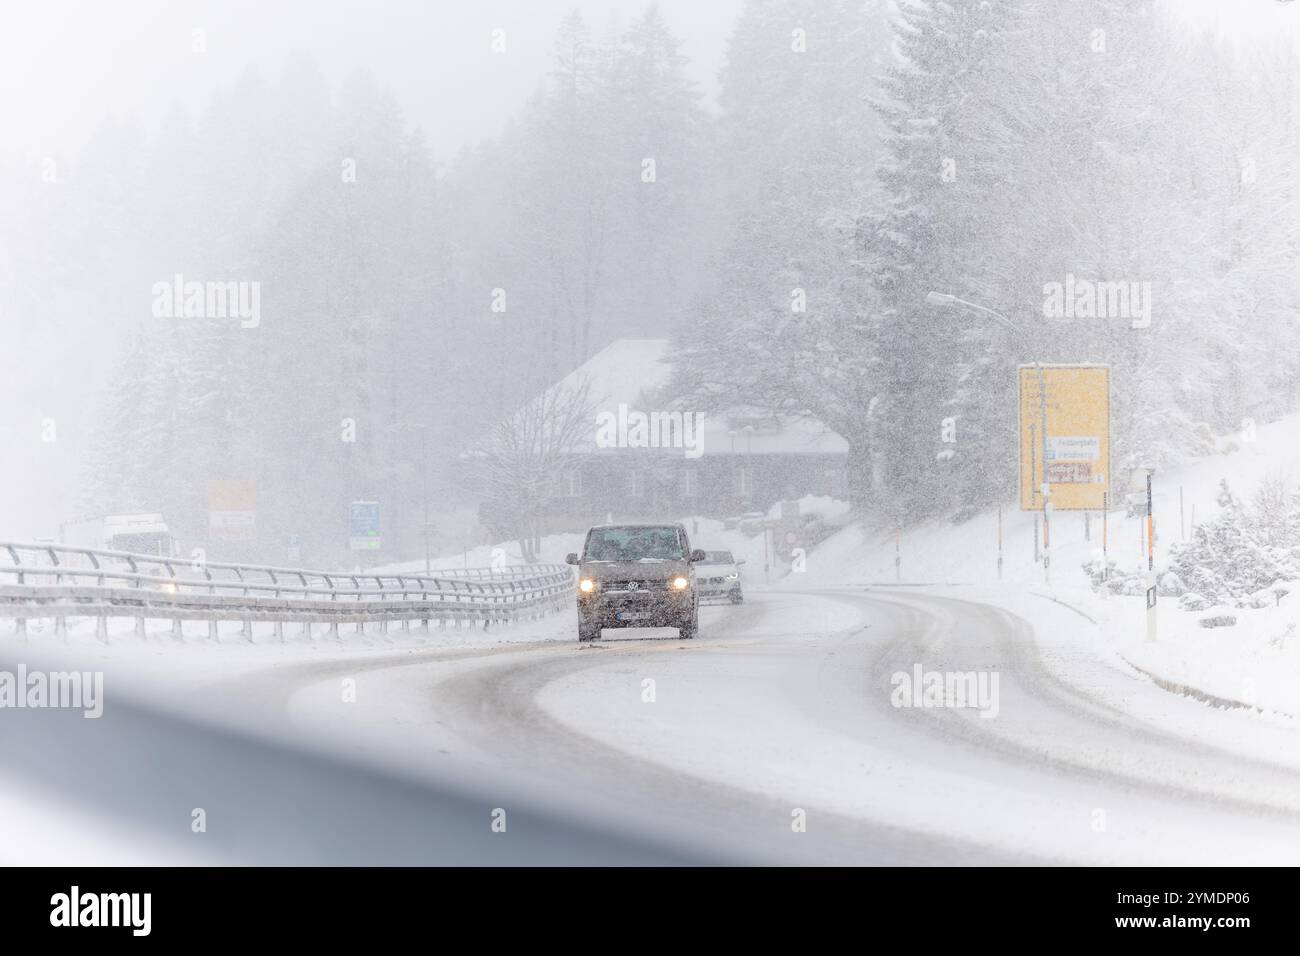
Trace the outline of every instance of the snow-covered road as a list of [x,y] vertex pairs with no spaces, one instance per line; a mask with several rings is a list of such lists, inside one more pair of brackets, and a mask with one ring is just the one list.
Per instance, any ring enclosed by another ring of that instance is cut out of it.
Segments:
[[[843,590],[756,592],[745,606],[705,609],[700,639],[682,642],[672,631],[612,631],[596,646],[579,647],[564,621],[540,622],[533,640],[427,649],[385,648],[312,658],[291,654],[238,667],[182,691],[190,708],[283,740],[303,741],[360,765],[482,794],[484,827],[489,809],[569,813],[605,829],[691,847],[705,858],[840,863],[1283,863],[1300,855],[1300,758],[1295,730],[1183,699],[1105,666],[1063,633],[1033,633],[1021,619],[988,603],[923,590]],[[973,709],[898,706],[895,674],[912,675],[921,672],[970,672],[998,682],[988,717]],[[204,648],[169,648],[167,670],[189,669],[182,659]]]
[[[1050,670],[1029,628],[1014,616],[986,605],[927,594],[836,592],[763,594],[744,608],[711,610],[698,642],[682,642],[667,632],[614,632],[597,648],[547,644],[447,662],[432,660],[372,671],[359,683],[372,703],[350,713],[335,706],[337,680],[326,679],[297,692],[291,704],[298,725],[320,727],[333,716],[332,732],[370,747],[379,738],[393,760],[423,752],[429,761],[509,768],[568,793],[580,804],[631,807],[663,820],[699,825],[724,846],[772,860],[789,857],[839,862],[936,862],[1048,860],[1092,862],[1281,862],[1300,852],[1300,776],[1294,749],[1276,762],[1242,757],[1199,740],[1202,721],[1233,718],[1138,682],[1057,646]],[[971,709],[894,707],[891,678],[920,664],[924,670],[997,673],[1000,698],[996,715],[986,719]],[[1185,717],[1186,735],[1133,715],[1154,706],[1169,725]],[[1095,690],[1123,682],[1129,711]],[[1261,725],[1257,731],[1294,745],[1294,732]],[[806,832],[792,829],[796,809],[806,812]]]

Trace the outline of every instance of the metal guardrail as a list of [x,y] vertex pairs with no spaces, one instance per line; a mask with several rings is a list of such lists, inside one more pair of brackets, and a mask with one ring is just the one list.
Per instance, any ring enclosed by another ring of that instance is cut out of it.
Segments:
[[253,621],[274,621],[277,638],[283,640],[283,623],[300,623],[308,635],[312,624],[325,622],[336,637],[339,625],[379,623],[384,632],[393,621],[408,629],[411,621],[491,624],[535,617],[561,609],[573,590],[573,570],[567,565],[514,566],[498,569],[459,569],[453,572],[370,574],[210,562],[190,562],[175,558],[56,545],[0,542],[0,618],[15,619],[22,634],[28,619],[54,619],[57,632],[64,634],[68,617],[96,617],[99,636],[107,641],[107,617],[132,617],[141,636],[147,619],[171,620],[175,637],[182,637],[182,620],[209,620],[209,637],[217,638],[219,621],[240,621],[244,636],[251,640]]

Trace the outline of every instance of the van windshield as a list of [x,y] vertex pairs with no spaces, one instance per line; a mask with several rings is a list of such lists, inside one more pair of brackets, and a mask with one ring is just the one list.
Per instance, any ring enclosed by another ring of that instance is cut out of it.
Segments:
[[587,539],[584,559],[588,561],[635,561],[682,560],[686,557],[678,530],[672,527],[611,527],[591,530]]

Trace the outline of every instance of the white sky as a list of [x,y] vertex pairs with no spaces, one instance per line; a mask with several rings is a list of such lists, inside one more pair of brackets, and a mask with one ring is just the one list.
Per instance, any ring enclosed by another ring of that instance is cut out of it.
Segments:
[[[307,53],[335,82],[357,67],[366,67],[396,95],[409,121],[421,125],[441,158],[496,132],[528,97],[551,66],[552,42],[561,18],[579,6],[594,36],[621,29],[647,8],[646,0],[227,0],[20,0],[6,3],[0,42],[0,124],[9,143],[42,156],[77,151],[105,115],[135,115],[151,127],[174,101],[193,109],[251,64],[273,77],[292,54]],[[716,77],[741,0],[659,0],[659,7],[684,45],[694,77],[708,97],[716,93]],[[494,28],[506,29],[507,52],[492,54],[489,44]],[[205,29],[208,52],[198,55],[191,50],[191,30]]]
[[[422,125],[440,158],[449,158],[461,147],[498,132],[550,68],[554,33],[562,15],[577,5],[595,34],[620,29],[646,8],[648,0],[19,0],[10,0],[0,32],[0,124],[5,142],[40,156],[75,153],[105,115],[136,115],[151,127],[174,101],[196,110],[210,94],[254,64],[273,76],[294,53],[310,54],[335,82],[356,67],[370,67],[378,81],[394,92],[409,121]],[[693,75],[707,96],[713,96],[728,37],[743,0],[658,0],[691,61]],[[1191,22],[1231,33],[1300,34],[1300,2],[1286,4],[1273,0],[1165,0]],[[491,30],[507,30],[507,53],[490,53]],[[191,30],[206,30],[207,53],[191,51]]]

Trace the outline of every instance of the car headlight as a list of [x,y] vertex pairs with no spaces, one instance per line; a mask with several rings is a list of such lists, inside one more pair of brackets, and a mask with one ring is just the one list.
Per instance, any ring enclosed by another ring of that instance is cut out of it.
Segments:
[[593,591],[595,585],[593,580],[589,578],[584,578],[579,581],[579,590],[585,593],[589,593]]
[[726,580],[738,580],[739,576],[739,572],[737,572],[726,575]]
[[677,590],[683,590],[689,587],[689,580],[683,576],[677,576],[672,582],[672,587]]

